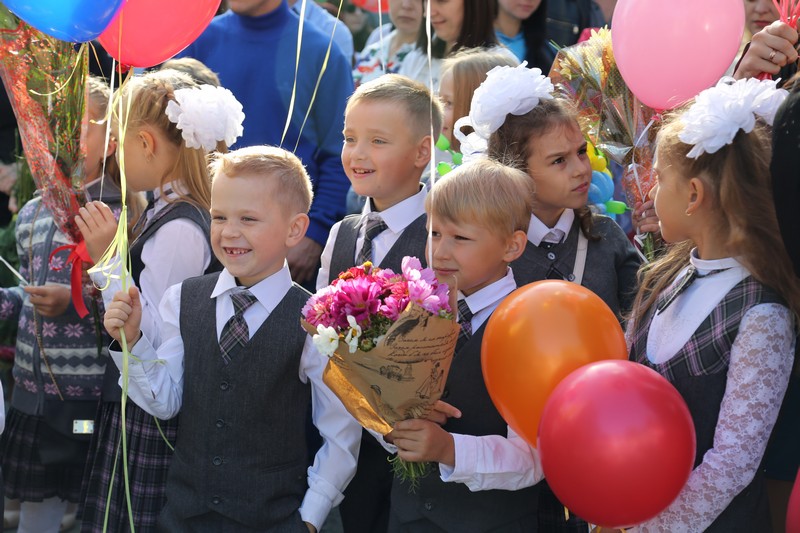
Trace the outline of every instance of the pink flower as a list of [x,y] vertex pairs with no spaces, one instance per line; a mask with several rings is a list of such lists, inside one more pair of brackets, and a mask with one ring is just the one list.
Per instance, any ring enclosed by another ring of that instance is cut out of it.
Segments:
[[379,310],[380,314],[385,316],[392,321],[396,321],[408,305],[409,301],[408,297],[400,297],[392,295],[385,298]]
[[422,280],[431,285],[436,283],[435,275],[432,269],[423,269],[420,260],[415,257],[407,256],[403,258],[401,266],[403,275],[407,280],[412,281]]
[[334,286],[327,286],[320,290],[307,301],[301,312],[306,321],[315,326],[322,325],[330,327],[336,323],[336,320],[331,313],[333,300],[333,296],[336,290]]
[[377,313],[380,303],[378,296],[381,291],[381,287],[364,278],[354,278],[338,285],[338,291],[334,294],[333,305],[333,313],[337,320],[337,325],[341,328],[348,328],[347,315],[353,316],[359,324],[369,324],[371,315]]

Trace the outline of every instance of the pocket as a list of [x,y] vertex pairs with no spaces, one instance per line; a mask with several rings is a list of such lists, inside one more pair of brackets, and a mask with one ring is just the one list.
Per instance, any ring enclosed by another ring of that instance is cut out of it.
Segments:
[[83,464],[86,459],[92,434],[87,430],[93,427],[97,406],[97,401],[73,401],[45,400],[44,412],[39,429],[38,449],[40,458],[43,465],[70,465]]

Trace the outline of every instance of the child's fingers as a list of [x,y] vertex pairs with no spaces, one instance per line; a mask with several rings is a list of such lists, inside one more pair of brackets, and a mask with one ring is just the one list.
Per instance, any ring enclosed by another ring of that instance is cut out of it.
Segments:
[[128,294],[131,303],[131,307],[134,308],[141,307],[140,296],[139,289],[135,286],[131,286],[128,290]]
[[434,410],[435,410],[444,414],[448,417],[460,418],[462,414],[460,410],[448,403],[440,400],[438,400],[434,405]]
[[123,302],[129,305],[133,304],[129,292],[121,291],[117,291],[114,295],[112,302]]

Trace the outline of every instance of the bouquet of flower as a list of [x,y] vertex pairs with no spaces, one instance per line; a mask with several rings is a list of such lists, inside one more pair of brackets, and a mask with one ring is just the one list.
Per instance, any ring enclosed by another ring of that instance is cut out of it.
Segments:
[[[310,298],[302,311],[301,323],[311,335],[318,350],[330,358],[323,379],[348,410],[365,427],[385,436],[399,420],[424,417],[441,396],[453,356],[460,327],[455,323],[447,285],[436,280],[432,270],[422,268],[418,258],[404,257],[399,275],[388,269],[376,268],[369,262],[345,271],[329,286],[322,289]],[[425,466],[408,463],[396,458],[394,462],[395,472],[403,479],[409,479],[414,487],[416,478],[424,474]]]
[[[562,96],[571,101],[577,106],[581,126],[593,143],[611,159],[623,167],[623,184],[628,205],[631,209],[638,202],[644,202],[653,184],[652,168],[655,146],[655,130],[652,126],[658,118],[658,113],[640,102],[626,85],[614,59],[610,30],[604,28],[598,31],[593,31],[590,39],[572,46],[560,49],[550,72],[550,78]],[[653,237],[648,234],[641,240],[647,260],[653,257]]]

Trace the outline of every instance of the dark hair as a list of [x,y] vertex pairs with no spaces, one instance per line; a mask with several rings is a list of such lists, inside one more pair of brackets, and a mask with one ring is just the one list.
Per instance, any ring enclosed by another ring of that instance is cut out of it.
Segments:
[[[498,42],[494,28],[494,22],[497,11],[496,1],[486,0],[463,0],[464,4],[463,22],[459,35],[450,53],[454,53],[462,48],[473,48],[480,47],[485,48],[496,46]],[[435,36],[431,44],[432,56],[439,59],[445,57],[446,43]],[[430,27],[428,19],[424,15],[417,41],[417,47],[421,49],[427,49],[426,25]]]
[[547,0],[541,0],[540,5],[532,15],[526,19],[522,21],[521,30],[523,34],[526,46],[526,55],[525,59],[528,63],[528,67],[539,67],[545,74],[549,71],[552,64],[552,58],[545,53],[547,29],[546,27],[547,15]]

